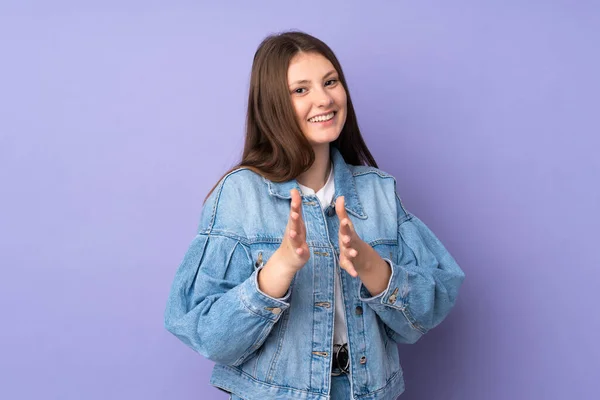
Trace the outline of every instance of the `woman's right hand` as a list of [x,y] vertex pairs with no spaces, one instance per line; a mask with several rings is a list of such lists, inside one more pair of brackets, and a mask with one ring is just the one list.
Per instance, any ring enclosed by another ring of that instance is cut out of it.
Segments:
[[302,268],[308,261],[310,257],[309,249],[306,240],[306,228],[302,216],[302,202],[301,197],[297,189],[291,189],[291,201],[289,217],[283,239],[280,246],[274,255],[280,256],[284,264],[282,267],[287,268],[296,272]]
[[258,281],[260,289],[267,294],[273,297],[279,298],[284,296],[296,272],[302,268],[310,258],[310,254],[306,239],[306,228],[303,220],[301,207],[302,203],[301,197],[297,189],[292,189],[290,211],[282,243],[269,259],[258,276]]

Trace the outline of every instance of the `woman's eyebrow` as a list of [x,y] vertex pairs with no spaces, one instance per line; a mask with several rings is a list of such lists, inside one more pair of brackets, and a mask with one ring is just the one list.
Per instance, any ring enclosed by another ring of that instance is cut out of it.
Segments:
[[[299,80],[294,82],[289,85],[290,86],[297,84],[305,84],[310,83],[310,80]],[[335,74],[336,72],[336,70],[334,69],[325,74],[322,79],[325,79],[331,75]]]
[[331,75],[337,74],[335,73],[337,72],[335,69],[328,72],[328,73],[324,75],[323,79],[325,79]]

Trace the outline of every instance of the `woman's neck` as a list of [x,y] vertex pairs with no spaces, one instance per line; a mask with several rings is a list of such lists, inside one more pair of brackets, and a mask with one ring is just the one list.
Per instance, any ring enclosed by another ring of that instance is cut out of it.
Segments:
[[330,172],[331,166],[329,143],[318,147],[313,147],[315,154],[315,161],[309,169],[297,177],[296,180],[302,185],[311,188],[316,193],[324,186],[327,181]]

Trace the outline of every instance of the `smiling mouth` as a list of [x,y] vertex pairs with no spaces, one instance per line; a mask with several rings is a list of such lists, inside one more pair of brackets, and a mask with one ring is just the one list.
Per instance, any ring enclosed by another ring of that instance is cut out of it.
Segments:
[[307,120],[310,122],[314,122],[312,123],[319,122],[325,122],[330,120],[335,116],[336,112],[334,111],[333,111],[329,113],[316,116],[309,119]]

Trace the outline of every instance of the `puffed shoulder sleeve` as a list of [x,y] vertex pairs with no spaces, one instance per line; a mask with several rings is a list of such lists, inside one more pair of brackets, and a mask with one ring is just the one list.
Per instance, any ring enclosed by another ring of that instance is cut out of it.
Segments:
[[260,347],[281,315],[289,306],[289,290],[284,298],[278,299],[269,296],[258,289],[257,275],[260,269],[256,269],[243,244],[234,239],[218,235],[198,234],[191,244],[176,273],[167,303],[165,314],[165,327],[187,345],[206,357],[218,363],[230,365],[239,365]]
[[464,273],[449,252],[429,228],[417,217],[405,211],[398,197],[396,196],[398,215],[398,228],[397,232],[398,250],[394,260],[385,260],[390,264],[392,272],[387,288],[377,296],[372,297],[364,285],[360,284],[359,297],[375,311],[386,325],[390,337],[398,343],[414,343],[425,333],[442,322],[455,304],[460,287],[465,277]]
[[257,276],[262,267],[255,264],[250,255],[248,245],[244,243],[242,238],[221,231],[217,232],[212,231],[205,222],[210,220],[214,204],[210,198],[204,206],[201,226],[198,233],[192,241],[175,274],[168,299],[164,316],[165,327],[187,345],[206,357],[218,363],[228,365],[239,365],[251,356],[263,343],[275,324],[289,305],[290,289],[283,298],[273,298],[261,291],[258,286]]

